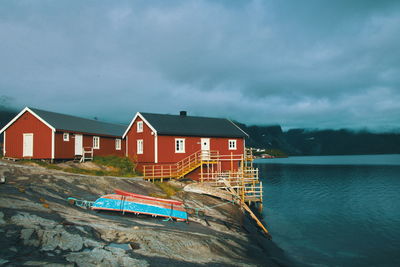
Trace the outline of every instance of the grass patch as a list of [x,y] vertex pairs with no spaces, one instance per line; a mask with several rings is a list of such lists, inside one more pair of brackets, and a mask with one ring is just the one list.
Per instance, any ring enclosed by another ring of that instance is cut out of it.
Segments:
[[154,184],[160,188],[167,196],[168,197],[170,197],[174,195],[179,191],[182,190],[178,188],[173,186],[168,183],[164,182],[155,182]]
[[108,176],[106,175],[117,176],[115,173],[103,171],[101,170],[91,170],[79,168],[69,167],[71,168],[67,168],[63,169],[63,171],[71,173],[80,174],[84,174],[98,176]]
[[117,174],[121,176],[134,176],[138,174],[135,171],[135,166],[134,162],[127,157],[109,156],[98,156],[94,157],[93,162],[100,165],[112,167],[117,169]]
[[24,164],[30,163],[30,162],[46,168],[56,170],[60,170],[71,173],[78,174],[82,174],[98,176],[112,176],[133,177],[138,175],[135,171],[135,164],[130,159],[126,157],[110,156],[99,156],[94,158],[93,162],[101,166],[106,166],[114,168],[110,171],[104,170],[95,170],[85,169],[73,166],[68,167],[64,168],[46,161],[36,160],[21,160],[20,162]]

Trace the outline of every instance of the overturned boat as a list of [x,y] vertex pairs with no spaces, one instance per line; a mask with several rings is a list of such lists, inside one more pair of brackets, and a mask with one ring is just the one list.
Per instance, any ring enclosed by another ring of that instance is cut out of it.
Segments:
[[153,197],[132,193],[116,189],[114,194],[105,195],[96,200],[91,206],[91,210],[98,210],[119,211],[123,213],[145,214],[154,216],[155,217],[162,217],[175,219],[178,221],[187,221],[188,218],[187,213],[181,201],[172,200]]

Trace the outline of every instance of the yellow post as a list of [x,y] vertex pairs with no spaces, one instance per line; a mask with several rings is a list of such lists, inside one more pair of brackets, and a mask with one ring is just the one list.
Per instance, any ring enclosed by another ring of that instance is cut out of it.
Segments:
[[200,165],[201,169],[201,183],[203,183],[203,165],[201,161],[201,167]]
[[233,173],[233,152],[231,152],[231,170]]

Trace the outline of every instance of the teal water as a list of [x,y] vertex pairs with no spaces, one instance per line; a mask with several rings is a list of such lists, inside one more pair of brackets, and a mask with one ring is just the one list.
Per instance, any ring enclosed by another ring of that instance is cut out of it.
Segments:
[[299,266],[400,266],[400,155],[371,155],[367,156],[297,157],[283,159],[265,159],[256,161],[256,165],[260,170],[264,188],[264,219],[273,237],[274,242]]

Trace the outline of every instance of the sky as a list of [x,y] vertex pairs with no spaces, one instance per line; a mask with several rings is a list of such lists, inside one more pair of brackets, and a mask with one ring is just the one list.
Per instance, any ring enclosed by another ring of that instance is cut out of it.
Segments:
[[171,114],[179,114],[180,109],[188,111],[188,115],[224,117],[251,125],[263,125],[280,124],[284,129],[299,128],[367,129],[378,131],[400,129],[400,1],[369,0],[245,1],[221,0],[199,1],[184,0],[152,1],[101,1],[5,0],[0,2],[0,106],[20,108],[28,106],[112,122],[128,123],[137,111]]

